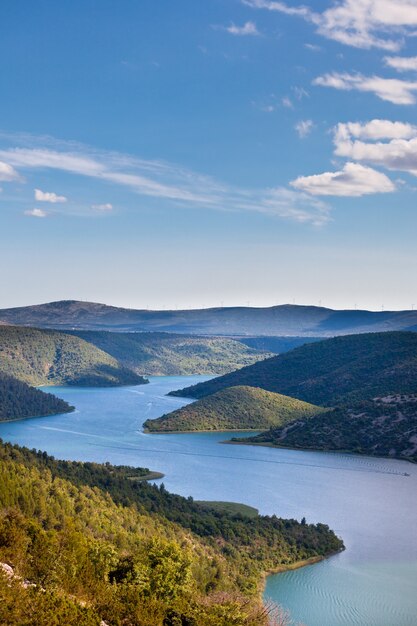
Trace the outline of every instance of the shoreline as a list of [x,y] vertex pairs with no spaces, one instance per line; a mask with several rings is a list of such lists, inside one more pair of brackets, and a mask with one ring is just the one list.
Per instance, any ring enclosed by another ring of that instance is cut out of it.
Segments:
[[272,444],[268,442],[262,443],[226,440],[217,443],[232,445],[240,445],[264,447],[286,450],[291,450],[301,452],[317,452],[335,454],[343,454],[361,457],[368,457],[374,459],[385,459],[409,462],[416,465],[417,461],[410,458],[398,456],[374,455],[366,453],[355,452],[351,450],[343,449],[338,450],[329,448],[330,449],[318,448],[305,448]]
[[32,419],[41,418],[51,417],[60,415],[64,415],[75,412],[77,407],[73,407],[69,410],[57,413],[53,413],[42,415],[36,415],[21,417],[13,418],[2,420],[0,420],[0,424],[5,423],[10,423]]
[[210,433],[234,433],[241,432],[256,433],[260,433],[264,431],[257,429],[232,429],[234,430],[226,429],[199,430],[195,430],[163,431],[161,430],[157,431],[153,431],[143,427],[142,431],[146,434],[187,434]]
[[260,596],[263,603],[264,601],[264,597],[267,578],[272,575],[284,573],[288,571],[291,571],[319,563],[332,557],[342,553],[347,549],[345,547],[340,550],[331,553],[325,556],[319,555],[312,557],[299,561],[293,563],[281,565],[269,570],[264,571],[261,575],[260,585],[261,583]]
[[143,476],[133,477],[128,477],[128,480],[130,480],[133,482],[140,482],[152,480],[157,480],[165,477],[165,474],[157,471],[150,471],[149,473]]

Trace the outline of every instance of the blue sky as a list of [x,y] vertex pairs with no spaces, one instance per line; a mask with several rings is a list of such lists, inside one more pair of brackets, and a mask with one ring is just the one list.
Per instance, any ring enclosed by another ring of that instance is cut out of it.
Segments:
[[314,0],[305,4],[260,0],[75,0],[68,2],[3,0],[0,6],[1,89],[0,118],[0,306],[14,306],[61,299],[81,299],[134,307],[173,308],[245,304],[260,306],[292,302],[342,308],[408,308],[417,303],[417,115],[417,0]]

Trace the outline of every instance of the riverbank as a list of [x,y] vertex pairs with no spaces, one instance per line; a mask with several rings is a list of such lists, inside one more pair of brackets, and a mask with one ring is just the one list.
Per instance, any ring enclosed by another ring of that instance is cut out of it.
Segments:
[[19,422],[38,418],[42,418],[51,417],[73,413],[76,411],[76,407],[72,406],[71,408],[65,411],[62,411],[58,413],[52,413],[41,415],[37,415],[21,417],[5,419],[0,420],[0,424],[6,423]]
[[368,452],[362,453],[359,451],[355,451],[342,449],[318,448],[305,448],[273,444],[268,442],[259,443],[250,441],[246,442],[242,441],[225,440],[218,442],[222,444],[250,446],[272,448],[283,450],[291,450],[301,452],[311,452],[339,454],[343,454],[355,456],[367,457],[375,459],[389,459],[401,461],[405,461],[412,464],[417,464],[414,459],[402,456],[373,455]]

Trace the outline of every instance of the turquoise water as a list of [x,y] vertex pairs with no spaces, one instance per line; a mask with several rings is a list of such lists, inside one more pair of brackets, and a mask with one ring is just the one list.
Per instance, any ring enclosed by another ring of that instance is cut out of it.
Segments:
[[268,578],[265,595],[289,609],[294,620],[309,626],[417,626],[417,466],[398,461],[341,454],[304,452],[247,446],[218,445],[228,436],[223,433],[215,434],[151,435],[142,433],[141,426],[145,419],[161,415],[190,402],[164,395],[170,390],[191,384],[204,377],[162,377],[151,379],[151,385],[104,389],[53,388],[53,392],[77,407],[75,413],[0,424],[0,437],[8,441],[45,450],[59,458],[100,461],[149,467],[165,474],[163,481],[169,490],[198,499],[241,501],[256,507],[263,513],[327,523],[345,540],[346,551],[319,564]]

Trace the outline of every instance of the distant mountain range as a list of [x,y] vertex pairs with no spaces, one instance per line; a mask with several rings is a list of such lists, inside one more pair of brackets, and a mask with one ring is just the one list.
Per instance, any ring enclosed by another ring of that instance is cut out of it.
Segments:
[[214,308],[209,309],[160,311],[125,309],[101,304],[78,301],[59,301],[45,304],[0,310],[0,323],[48,328],[83,330],[138,331],[162,331],[189,334],[193,334],[242,337],[259,336],[268,336],[329,337],[339,335],[398,330],[408,330],[417,331],[417,311],[410,310],[402,311],[335,310],[314,306],[282,305],[266,308],[240,307]]

